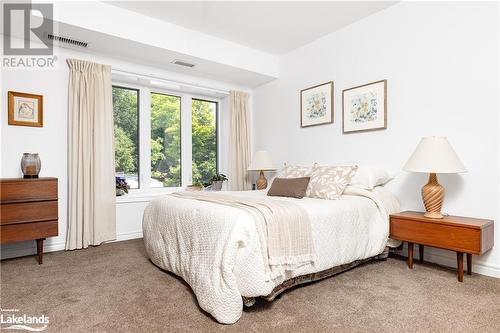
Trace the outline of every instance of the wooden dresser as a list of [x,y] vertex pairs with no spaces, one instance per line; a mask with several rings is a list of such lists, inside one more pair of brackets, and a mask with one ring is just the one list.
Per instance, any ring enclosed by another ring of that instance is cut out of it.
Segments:
[[57,178],[38,178],[36,179],[0,179],[0,244],[14,242],[32,240],[36,240],[37,246],[38,262],[42,265],[43,255],[43,240],[47,237],[58,236],[58,182]]

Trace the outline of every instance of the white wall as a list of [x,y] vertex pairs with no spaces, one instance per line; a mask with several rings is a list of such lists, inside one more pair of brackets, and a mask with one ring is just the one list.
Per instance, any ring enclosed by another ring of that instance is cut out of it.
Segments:
[[[77,58],[115,66],[123,70],[140,73],[153,73],[157,76],[186,83],[197,84],[223,90],[238,90],[249,91],[247,88],[160,70],[89,53],[85,53],[67,49],[55,49],[58,59],[56,68],[44,70],[2,70],[0,76],[1,106],[0,178],[23,177],[20,168],[20,160],[23,152],[38,152],[42,162],[41,176],[51,176],[59,178],[59,236],[50,238],[45,241],[44,251],[63,250],[65,241],[67,218],[67,98],[69,70],[65,62],[67,58]],[[44,126],[40,128],[7,125],[7,91],[14,91],[25,92],[44,95]],[[135,197],[131,196],[119,199],[117,203],[117,240],[123,240],[133,238],[142,237],[142,213],[147,204],[152,197],[147,195]],[[227,108],[224,99],[220,109],[221,141],[221,172],[227,173],[228,130],[229,131]],[[29,241],[2,245],[0,253],[2,258],[31,254],[35,252],[34,242]]]
[[[443,211],[451,214],[489,218],[499,223],[499,176],[498,61],[498,3],[458,3],[402,2],[280,57],[280,78],[254,90],[254,149],[265,149],[270,151],[276,163],[288,162],[301,164],[354,162],[374,164],[398,171],[413,151],[421,137],[430,135],[447,136],[470,172],[459,175],[443,175],[439,177],[447,192]],[[382,79],[388,80],[388,129],[381,131],[342,135],[341,90]],[[335,81],[335,124],[301,129],[299,122],[299,90],[331,80]],[[400,198],[403,209],[423,210],[419,191],[427,176],[399,171],[398,176],[388,187]],[[500,245],[496,245],[493,250],[475,260],[475,271],[500,277]],[[455,266],[456,261],[454,253],[428,249],[428,259]],[[500,227],[496,226],[495,239],[500,243]]]

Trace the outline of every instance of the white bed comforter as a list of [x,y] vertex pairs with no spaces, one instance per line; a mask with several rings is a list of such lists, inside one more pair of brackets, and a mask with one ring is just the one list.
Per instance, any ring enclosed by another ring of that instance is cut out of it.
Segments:
[[[389,232],[388,214],[399,210],[399,204],[394,196],[382,187],[369,191],[348,187],[340,200],[329,200],[306,198],[300,199],[269,197],[269,200],[292,200],[303,207],[309,215],[317,261],[310,265],[304,265],[272,280],[264,266],[259,239],[254,222],[250,214],[240,209],[201,201],[166,196],[153,200],[146,209],[143,220],[143,230],[145,246],[148,254],[154,264],[181,277],[190,285],[196,296],[201,308],[210,313],[219,322],[228,324],[236,322],[241,316],[243,304],[241,296],[252,297],[269,295],[274,287],[295,276],[317,272],[333,267],[374,256],[383,252],[387,244]],[[230,192],[241,197],[267,196],[264,191]]]

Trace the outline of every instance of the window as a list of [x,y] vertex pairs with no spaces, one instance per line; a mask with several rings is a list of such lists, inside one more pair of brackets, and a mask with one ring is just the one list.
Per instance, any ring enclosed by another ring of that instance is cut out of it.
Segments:
[[215,102],[197,99],[192,99],[192,178],[194,184],[201,183],[205,185],[210,184],[212,176],[218,171],[217,164],[217,103]]
[[142,192],[156,191],[195,184],[207,185],[218,170],[218,122],[220,100],[203,96],[194,96],[189,93],[171,91],[150,82],[146,85],[130,83],[131,80],[126,83],[116,83],[113,87],[113,104],[115,127],[115,168],[117,176],[123,176],[132,189]]
[[155,93],[151,93],[151,179],[150,187],[176,187],[181,186],[181,124],[180,120],[181,116],[181,97]]
[[123,87],[113,86],[112,92],[113,96],[114,129],[115,145],[115,171],[118,176],[124,176],[131,188],[139,188],[139,172],[138,129],[139,91],[137,90]]

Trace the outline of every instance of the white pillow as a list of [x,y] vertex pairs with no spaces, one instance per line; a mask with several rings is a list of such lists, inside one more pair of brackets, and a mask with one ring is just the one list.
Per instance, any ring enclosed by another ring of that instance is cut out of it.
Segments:
[[356,173],[352,179],[349,185],[360,188],[368,190],[372,190],[374,187],[384,185],[393,179],[388,172],[380,168],[364,165],[366,166],[359,166]]

